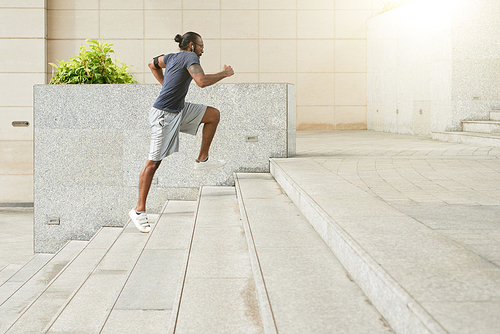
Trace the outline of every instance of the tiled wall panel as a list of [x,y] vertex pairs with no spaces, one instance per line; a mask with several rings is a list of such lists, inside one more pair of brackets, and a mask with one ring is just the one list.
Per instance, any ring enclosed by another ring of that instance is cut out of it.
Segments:
[[[47,70],[46,45],[46,17],[45,0],[1,0],[0,6],[0,69],[0,202],[33,202],[33,84],[45,83]],[[13,126],[14,121],[26,121],[29,126],[17,127]]]
[[[218,72],[225,63],[234,67],[236,74],[223,82],[286,82],[300,84],[297,88],[298,104],[298,129],[314,129],[317,123],[317,129],[324,129],[327,122],[330,129],[336,129],[336,106],[366,106],[366,94],[362,93],[363,85],[359,83],[360,78],[366,77],[366,21],[381,9],[378,0],[182,0],[161,1],[157,0],[89,0],[86,7],[83,2],[75,1],[48,0],[49,18],[49,37],[48,50],[49,60],[67,59],[78,52],[77,46],[86,38],[104,37],[115,44],[116,56],[132,66],[131,71],[138,83],[156,83],[146,64],[152,57],[162,53],[177,52],[177,44],[172,40],[176,34],[194,30],[204,37],[205,52],[200,62],[207,73]],[[342,114],[342,128],[359,128],[360,118],[356,113],[349,123],[349,112]],[[315,108],[319,105],[327,107],[319,114]],[[315,114],[319,117],[317,122],[311,122]],[[308,120],[303,125],[300,120]]]

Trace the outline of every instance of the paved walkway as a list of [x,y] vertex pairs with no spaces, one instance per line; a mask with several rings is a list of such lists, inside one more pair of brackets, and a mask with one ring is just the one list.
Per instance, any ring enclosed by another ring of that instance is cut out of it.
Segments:
[[15,266],[20,266],[26,263],[33,255],[33,208],[15,207],[0,207],[0,270],[8,265]]
[[311,159],[356,186],[378,197],[405,214],[414,218],[423,224],[451,239],[500,267],[500,148],[481,147],[437,141],[410,136],[368,131],[305,131],[297,134],[297,157]]
[[499,149],[435,141],[411,136],[365,131],[325,132],[298,132],[296,157],[288,159],[271,159],[271,172],[320,235],[396,332],[449,333],[500,333],[500,155]]

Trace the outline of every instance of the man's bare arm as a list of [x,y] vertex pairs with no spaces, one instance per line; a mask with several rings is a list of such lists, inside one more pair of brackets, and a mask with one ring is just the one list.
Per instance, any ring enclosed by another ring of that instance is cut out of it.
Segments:
[[214,74],[205,74],[200,64],[194,64],[189,67],[189,71],[196,83],[200,87],[206,87],[212,85],[216,83],[224,78],[232,76],[234,73],[233,69],[229,66],[224,65],[223,69],[221,72]]
[[156,68],[156,66],[154,64],[154,59],[151,60],[148,64],[148,66],[152,72],[152,73],[157,80],[158,80],[160,84],[163,84],[164,76],[164,74],[162,68],[164,68],[166,67],[163,56],[159,56],[158,59],[158,64],[160,67],[161,68]]

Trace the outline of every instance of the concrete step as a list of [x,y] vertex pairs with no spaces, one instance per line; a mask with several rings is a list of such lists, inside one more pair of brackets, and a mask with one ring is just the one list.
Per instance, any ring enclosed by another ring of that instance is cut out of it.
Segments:
[[235,177],[243,220],[250,238],[249,244],[254,246],[257,258],[255,262],[258,268],[254,272],[258,277],[255,282],[262,282],[258,290],[264,290],[260,293],[261,309],[270,311],[263,312],[264,328],[270,333],[393,333],[383,318],[367,298],[326,244],[283,191],[271,175],[267,173],[238,173]]
[[490,134],[491,133],[500,133],[500,121],[462,121],[462,128],[463,132],[467,132],[486,133]]
[[204,186],[201,190],[192,243],[190,249],[187,268],[181,295],[175,330],[176,334],[193,333],[263,333],[262,322],[248,247],[244,230],[242,226],[236,193],[234,187],[210,187]]
[[[397,333],[498,333],[498,313],[500,290],[500,270],[498,266],[447,237],[394,207],[375,194],[353,184],[334,171],[323,165],[324,160],[299,158],[271,159],[271,173],[337,257],[355,281]],[[484,320],[494,314],[492,321]]]
[[179,304],[193,232],[195,215],[198,205],[197,201],[169,201],[164,210],[135,266],[105,321],[101,333],[172,333],[175,326]]
[[493,110],[491,111],[490,112],[490,121],[500,121],[500,110]]
[[23,275],[15,275],[5,283],[5,287],[11,284],[23,283],[0,305],[0,332],[5,332],[19,316],[22,312],[50,283],[82,249],[86,246],[87,242],[83,241],[70,241],[58,252],[49,258],[51,259],[42,266],[34,275],[23,281]]
[[[67,264],[60,272],[31,303],[22,310],[15,321],[9,329],[7,333],[41,333],[59,311],[72,297],[81,286],[85,282],[121,232],[122,228],[115,228],[107,227],[100,230],[86,245],[84,249],[71,259]],[[85,242],[79,241],[73,243],[77,248],[82,246]]]
[[2,285],[20,269],[24,266],[23,265],[15,264],[8,264],[3,267],[0,272],[0,286]]
[[35,254],[30,261],[29,261],[6,280],[0,287],[0,305],[10,298],[24,283],[32,277],[51,260],[54,254]]
[[[101,256],[97,264],[93,263],[93,268],[91,272],[64,303],[56,314],[42,331],[49,333],[69,332],[74,333],[92,333],[100,331],[112,308],[115,303],[117,297],[121,291],[152,233],[142,233],[136,229],[133,223],[128,223],[125,228],[121,229],[120,234],[111,246],[106,242],[104,250],[99,250]],[[155,221],[150,215],[150,221]]]
[[500,148],[500,134],[496,134],[490,133],[490,134],[474,132],[439,132],[435,131],[437,132],[432,132],[432,139],[443,141],[473,145],[480,147],[495,147]]

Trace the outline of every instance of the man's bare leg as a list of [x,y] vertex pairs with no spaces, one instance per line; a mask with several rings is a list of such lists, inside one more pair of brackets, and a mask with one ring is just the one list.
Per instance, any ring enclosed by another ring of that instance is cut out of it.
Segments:
[[146,200],[149,192],[153,177],[156,171],[160,165],[161,161],[157,161],[147,160],[145,165],[140,174],[139,181],[139,196],[138,203],[135,210],[139,212],[146,212]]
[[202,138],[202,141],[198,158],[197,161],[202,161],[208,157],[209,149],[216,131],[220,118],[220,111],[212,107],[208,107],[200,123],[204,123]]

